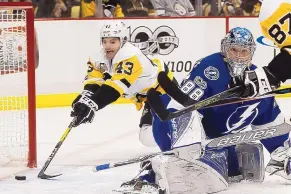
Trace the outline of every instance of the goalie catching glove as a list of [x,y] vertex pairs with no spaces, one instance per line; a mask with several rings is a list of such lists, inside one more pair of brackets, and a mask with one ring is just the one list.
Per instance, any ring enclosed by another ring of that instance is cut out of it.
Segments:
[[95,112],[98,111],[98,107],[97,102],[94,101],[94,93],[90,91],[86,90],[84,90],[81,95],[78,96],[74,101],[72,105],[73,111],[71,112],[71,116],[76,118],[74,125],[74,127],[78,126],[83,123],[90,123],[92,122],[95,115]]

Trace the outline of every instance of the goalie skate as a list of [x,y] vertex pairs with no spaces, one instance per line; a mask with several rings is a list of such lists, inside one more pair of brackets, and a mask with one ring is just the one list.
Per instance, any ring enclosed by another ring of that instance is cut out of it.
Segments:
[[126,194],[165,194],[165,191],[160,188],[157,184],[147,182],[136,179],[135,179],[128,182],[122,184],[120,189],[114,190],[112,191]]

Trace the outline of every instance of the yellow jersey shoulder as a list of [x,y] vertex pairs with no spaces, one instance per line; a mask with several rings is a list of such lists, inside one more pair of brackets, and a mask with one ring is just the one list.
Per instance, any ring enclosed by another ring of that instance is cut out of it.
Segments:
[[138,55],[142,54],[142,51],[130,43],[128,42],[126,42],[121,49],[117,52],[115,57],[114,58],[112,62],[112,64],[115,64],[121,61],[122,61],[132,58],[136,56],[140,56]]
[[291,45],[291,0],[264,0],[262,4],[259,17],[261,29],[264,36],[271,40],[280,48]]
[[131,84],[133,84],[143,72],[143,68],[144,64],[142,58],[141,60],[142,53],[138,48],[127,42],[123,46],[117,53],[112,62],[113,69],[113,73],[112,80],[126,80]]

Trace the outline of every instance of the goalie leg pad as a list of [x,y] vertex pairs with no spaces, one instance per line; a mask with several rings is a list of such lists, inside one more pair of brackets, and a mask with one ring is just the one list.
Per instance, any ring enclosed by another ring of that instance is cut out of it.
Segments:
[[153,158],[152,161],[153,170],[156,172],[156,179],[157,183],[162,189],[166,191],[166,194],[194,194],[192,193],[198,194],[213,193],[225,190],[228,186],[228,184],[224,177],[213,168],[206,163],[202,160],[198,159],[191,161],[192,162],[180,158],[176,156],[159,155]]
[[236,146],[236,152],[238,157],[239,165],[239,170],[245,180],[249,180],[257,182],[263,182],[265,173],[264,166],[264,161],[263,148],[262,144],[258,143],[249,143],[247,144],[241,144]]
[[171,150],[171,141],[170,128],[168,122],[164,122],[160,120],[157,116],[154,116],[153,124],[153,128],[152,129],[154,138],[156,143],[163,152]]
[[143,125],[140,129],[139,135],[139,139],[141,143],[145,146],[149,147],[153,147],[157,146],[157,144],[154,138],[153,133],[153,129],[152,125]]

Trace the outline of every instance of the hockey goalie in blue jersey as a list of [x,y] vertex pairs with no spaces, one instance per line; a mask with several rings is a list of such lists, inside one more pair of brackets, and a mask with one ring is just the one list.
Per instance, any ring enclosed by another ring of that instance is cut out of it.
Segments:
[[[162,122],[154,112],[153,133],[156,142],[162,151],[174,150],[175,156],[161,155],[153,158],[150,162],[149,174],[124,184],[123,187],[136,189],[138,184],[140,192],[146,188],[156,188],[160,190],[154,193],[176,194],[181,193],[190,194],[195,193],[213,193],[227,189],[229,183],[234,180],[239,181],[245,179],[259,182],[263,182],[265,172],[263,150],[263,145],[271,155],[271,159],[266,168],[267,172],[281,176],[287,179],[291,179],[289,157],[291,153],[289,138],[289,134],[274,137],[257,142],[232,146],[220,149],[209,149],[203,146],[203,140],[215,138],[252,129],[253,130],[279,125],[286,122],[273,96],[268,98],[203,109],[185,114],[169,121]],[[240,84],[240,77],[245,71],[252,70],[257,67],[251,63],[256,46],[251,31],[238,27],[231,30],[221,42],[221,52],[210,55],[198,61],[193,69],[180,85],[180,90],[195,102],[205,99]],[[162,95],[163,104],[171,111],[176,111],[187,105],[188,101],[175,100],[166,95]],[[145,183],[149,175],[155,175],[151,183]]]

